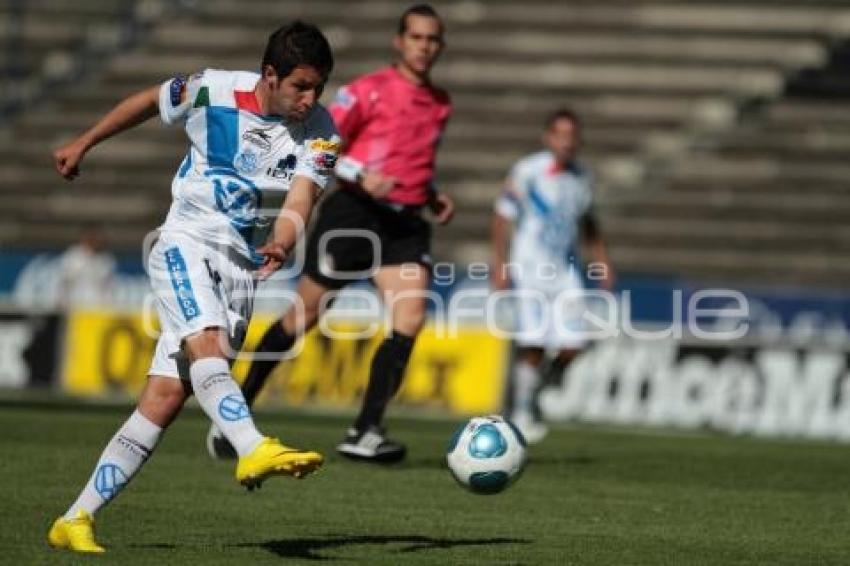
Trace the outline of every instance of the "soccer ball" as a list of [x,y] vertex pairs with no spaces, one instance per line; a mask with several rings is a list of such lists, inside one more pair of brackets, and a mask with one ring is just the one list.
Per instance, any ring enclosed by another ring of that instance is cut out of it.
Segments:
[[450,441],[447,453],[447,463],[452,474],[459,484],[475,493],[484,494],[492,494],[501,492],[518,479],[526,463],[526,442],[519,430],[511,423],[498,415],[472,418],[455,432]]

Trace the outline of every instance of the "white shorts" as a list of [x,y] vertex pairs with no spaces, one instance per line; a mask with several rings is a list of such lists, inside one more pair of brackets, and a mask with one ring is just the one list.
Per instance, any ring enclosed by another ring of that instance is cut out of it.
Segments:
[[154,293],[162,333],[157,343],[148,375],[166,376],[188,380],[188,365],[181,352],[181,342],[187,337],[212,326],[226,330],[230,340],[229,347],[236,353],[241,347],[246,329],[252,313],[255,285],[250,262],[235,251],[227,248],[217,248],[192,239],[186,235],[164,232],[153,247],[148,258],[149,275]]
[[573,269],[547,281],[537,281],[529,277],[524,280],[515,280],[514,292],[517,306],[517,321],[514,341],[521,347],[536,347],[555,350],[584,348],[586,341],[586,328],[584,319],[585,303],[583,296],[584,287],[580,278]]

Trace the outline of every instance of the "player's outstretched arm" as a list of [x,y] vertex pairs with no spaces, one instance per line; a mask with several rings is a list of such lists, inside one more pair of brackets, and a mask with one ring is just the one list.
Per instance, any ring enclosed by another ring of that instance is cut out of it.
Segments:
[[72,141],[57,149],[53,152],[54,164],[59,174],[67,180],[73,180],[79,173],[79,166],[85,154],[93,147],[102,141],[114,135],[141,123],[158,114],[158,100],[160,86],[155,86],[133,94],[121,101],[91,128]]
[[308,177],[300,176],[295,176],[280,213],[276,220],[272,237],[269,242],[257,251],[266,258],[257,274],[260,278],[264,279],[280,268],[286,258],[288,253],[294,246],[309,220],[319,188],[317,184]]

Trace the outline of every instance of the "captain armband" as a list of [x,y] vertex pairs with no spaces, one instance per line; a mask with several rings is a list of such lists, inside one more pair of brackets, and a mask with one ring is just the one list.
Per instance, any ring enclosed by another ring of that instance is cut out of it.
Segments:
[[159,98],[159,104],[160,116],[163,123],[170,125],[185,117],[192,104],[190,97],[182,95],[187,87],[187,78],[179,75],[166,82],[160,87]]

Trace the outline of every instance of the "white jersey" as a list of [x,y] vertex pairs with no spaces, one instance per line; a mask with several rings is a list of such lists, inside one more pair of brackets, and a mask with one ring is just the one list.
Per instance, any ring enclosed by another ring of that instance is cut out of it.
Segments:
[[497,201],[495,207],[496,212],[515,223],[510,248],[510,260],[512,264],[520,263],[522,274],[514,272],[515,283],[536,279],[534,275],[542,264],[549,264],[551,272],[564,275],[576,267],[579,224],[581,217],[590,212],[592,205],[591,181],[587,172],[577,163],[564,170],[558,168],[551,153],[546,150],[530,155],[518,161],[511,170],[503,193]]
[[263,116],[253,90],[261,76],[252,72],[236,72],[209,69],[188,78],[179,77],[166,81],[160,88],[159,104],[160,116],[165,124],[183,123],[191,145],[173,180],[172,189],[173,203],[160,231],[182,233],[216,246],[230,248],[255,262],[259,261],[254,248],[263,244],[279,208],[263,211],[263,199],[272,193],[285,194],[295,176],[305,176],[324,189],[332,174],[339,149],[339,137],[328,112],[320,105],[315,106],[305,121],[291,124],[279,116]]
[[60,305],[67,307],[89,307],[101,305],[109,302],[116,269],[116,262],[113,256],[108,253],[94,250],[87,246],[80,244],[72,246],[61,255],[58,261],[60,288],[58,297]]

